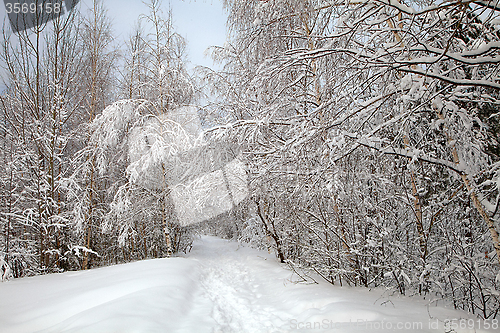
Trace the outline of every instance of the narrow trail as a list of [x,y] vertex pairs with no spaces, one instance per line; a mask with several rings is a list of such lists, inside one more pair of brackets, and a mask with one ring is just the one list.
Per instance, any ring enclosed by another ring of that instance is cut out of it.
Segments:
[[[254,256],[237,252],[248,252],[248,249],[241,248],[238,244],[214,238],[205,238],[201,242],[194,245],[189,257],[198,260],[202,271],[200,283],[205,292],[204,296],[212,302],[212,310],[211,315],[216,324],[215,331],[226,332],[282,332],[283,330],[277,328],[285,325],[291,314],[283,311],[282,299],[276,298],[276,293],[269,287],[273,282],[277,283],[279,288],[283,286],[283,270],[276,266],[272,255],[267,256],[264,252],[259,256]],[[262,270],[267,270],[269,274],[261,276]],[[280,273],[277,278],[273,279],[273,273]]]

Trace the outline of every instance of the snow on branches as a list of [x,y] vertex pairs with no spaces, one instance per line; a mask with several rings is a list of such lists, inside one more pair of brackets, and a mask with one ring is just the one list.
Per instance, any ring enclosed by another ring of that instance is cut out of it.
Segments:
[[[288,259],[311,269],[333,283],[392,286],[404,294],[409,289],[421,294],[435,292],[453,298],[455,306],[475,309],[485,317],[494,316],[500,300],[496,295],[499,286],[495,280],[500,260],[500,244],[498,239],[500,194],[498,164],[500,157],[498,105],[500,98],[500,50],[499,11],[481,2],[450,1],[446,2],[385,1],[255,1],[227,0],[228,24],[235,35],[224,51],[218,50],[213,56],[226,58],[224,70],[208,77],[220,90],[222,101],[219,108],[231,114],[235,122],[224,126],[236,138],[246,140],[252,190],[263,226],[275,241],[278,253],[289,253]],[[456,294],[465,292],[466,274],[475,277],[473,294]],[[489,301],[479,306],[477,300],[485,298],[484,288],[497,291],[488,294]],[[451,264],[450,273],[443,273]]]

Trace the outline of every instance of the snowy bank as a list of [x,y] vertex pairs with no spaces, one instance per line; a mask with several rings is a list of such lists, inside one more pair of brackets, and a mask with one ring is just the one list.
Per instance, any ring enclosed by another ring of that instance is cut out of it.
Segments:
[[[333,286],[323,282],[308,285],[295,283],[293,274],[278,263],[273,255],[245,247],[237,243],[210,237],[204,237],[194,243],[192,252],[183,257],[149,260],[91,270],[26,278],[0,283],[0,332],[10,333],[23,332],[239,332],[445,332],[444,321],[458,319],[448,324],[456,327],[455,332],[498,332],[498,321],[479,321],[462,312],[437,306],[429,306],[426,301],[388,295],[383,290],[371,291],[366,289]],[[470,321],[457,321],[471,318]],[[489,330],[483,327],[489,325]]]

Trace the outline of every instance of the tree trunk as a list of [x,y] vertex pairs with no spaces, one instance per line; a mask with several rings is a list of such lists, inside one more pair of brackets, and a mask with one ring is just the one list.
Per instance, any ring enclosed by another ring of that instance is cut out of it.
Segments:
[[[285,263],[285,259],[284,255],[282,251],[282,246],[281,241],[279,237],[276,232],[275,226],[273,221],[268,218],[267,207],[267,200],[263,199],[265,207],[267,208],[263,208],[261,202],[258,198],[256,201],[258,209],[258,214],[264,225],[267,234],[272,237],[276,244],[277,253],[281,263]],[[272,231],[269,227],[270,224],[272,227]]]
[[[487,213],[483,205],[479,199],[474,189],[471,185],[467,174],[462,172],[460,176],[469,194],[473,204],[475,208],[482,217],[486,223],[490,232],[491,239],[497,255],[497,261],[500,265],[500,244],[498,231],[496,229],[494,222],[491,218]],[[455,146],[453,144],[452,149],[452,153],[453,159],[456,164],[460,164],[460,160]],[[436,108],[437,116],[442,120],[444,120],[444,116]],[[449,133],[445,133],[447,137],[450,144],[453,141]]]

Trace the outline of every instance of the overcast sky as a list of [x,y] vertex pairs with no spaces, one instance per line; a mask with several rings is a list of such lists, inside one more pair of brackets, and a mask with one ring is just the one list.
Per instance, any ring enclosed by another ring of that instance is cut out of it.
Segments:
[[[173,14],[174,26],[177,32],[183,36],[188,42],[188,57],[191,63],[188,67],[191,68],[197,65],[202,65],[212,67],[213,63],[211,59],[204,57],[204,53],[207,47],[214,45],[223,45],[226,38],[226,14],[222,8],[221,0],[162,0],[163,6],[166,13],[170,3]],[[115,34],[119,42],[123,42],[128,39],[140,14],[147,14],[148,10],[147,6],[140,0],[104,0],[103,2],[112,21]],[[92,0],[81,0],[81,3],[75,8],[82,11],[87,11]],[[0,4],[0,18],[5,19],[5,7]]]

